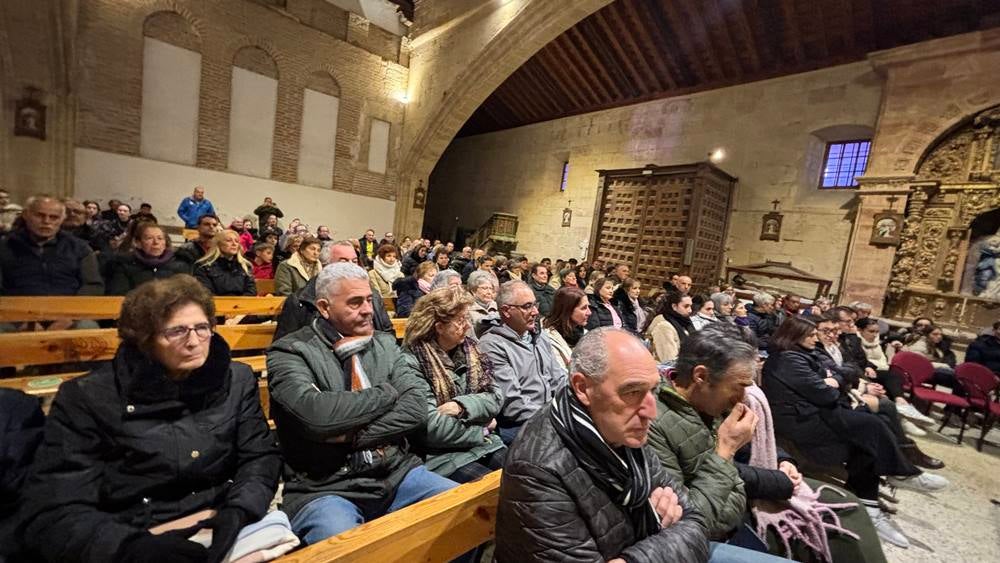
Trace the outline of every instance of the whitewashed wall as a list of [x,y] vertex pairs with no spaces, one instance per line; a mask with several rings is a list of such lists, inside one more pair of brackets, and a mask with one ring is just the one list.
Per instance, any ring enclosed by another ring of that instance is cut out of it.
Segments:
[[271,174],[271,166],[277,98],[277,80],[237,67],[232,68],[232,89],[228,162],[228,170],[268,179]]
[[201,57],[199,53],[171,45],[158,40],[144,37],[142,103],[140,152],[144,157],[194,165],[196,159]]

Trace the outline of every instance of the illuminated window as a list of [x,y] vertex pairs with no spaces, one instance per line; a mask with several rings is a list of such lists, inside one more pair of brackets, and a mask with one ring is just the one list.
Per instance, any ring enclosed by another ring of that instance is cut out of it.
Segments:
[[560,187],[560,191],[566,191],[567,187],[568,177],[569,163],[567,160],[563,165],[562,170],[561,183]]
[[822,176],[819,187],[823,189],[850,188],[857,187],[856,178],[864,174],[869,157],[870,145],[870,140],[856,140],[843,142],[829,143],[827,145]]

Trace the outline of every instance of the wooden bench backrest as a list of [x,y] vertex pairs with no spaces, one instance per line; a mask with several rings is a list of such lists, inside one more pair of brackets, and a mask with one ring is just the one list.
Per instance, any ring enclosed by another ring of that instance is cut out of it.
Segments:
[[[119,344],[119,340],[116,329],[77,330],[8,333],[0,334],[0,367],[7,367],[27,365],[48,365],[64,363],[111,360]],[[235,351],[263,349],[270,345],[276,326],[272,324],[226,326],[218,326],[217,331]]]
[[332,561],[370,561],[445,562],[471,550],[494,537],[501,471],[495,471],[478,481],[465,484],[410,506],[368,522],[328,539],[277,559],[278,563],[324,563]]
[[[50,297],[0,297],[0,322],[48,321],[65,319],[78,320],[88,319],[94,320],[118,319],[124,297],[116,296],[96,297],[52,296]],[[285,297],[215,297],[216,312],[221,316],[253,315],[276,316],[280,311]]]
[[258,295],[262,296],[270,294],[274,294],[275,290],[275,279],[255,279],[255,284],[258,294]]

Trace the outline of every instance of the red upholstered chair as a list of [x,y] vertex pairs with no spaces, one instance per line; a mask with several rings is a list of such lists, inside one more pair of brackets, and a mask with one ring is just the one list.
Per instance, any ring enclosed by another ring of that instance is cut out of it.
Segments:
[[979,412],[983,417],[981,436],[977,443],[977,450],[981,451],[986,435],[1000,414],[1000,405],[997,401],[995,396],[1000,385],[1000,378],[985,366],[972,362],[966,362],[956,366],[956,376],[966,389],[968,393],[968,401],[973,412]]
[[959,409],[962,423],[958,440],[961,443],[970,404],[966,399],[952,394],[936,390],[929,382],[934,373],[934,368],[929,360],[918,354],[906,351],[900,351],[893,356],[890,366],[890,371],[898,373],[909,386],[911,398],[921,401],[925,404],[924,413],[929,413],[931,403],[940,403],[952,408],[946,409],[944,423],[939,430],[943,429],[949,418],[951,410]]

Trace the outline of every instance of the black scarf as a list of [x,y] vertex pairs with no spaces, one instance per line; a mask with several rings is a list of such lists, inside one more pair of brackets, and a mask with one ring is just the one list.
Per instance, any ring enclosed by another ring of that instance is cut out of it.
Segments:
[[597,486],[601,488],[619,505],[629,513],[639,541],[660,531],[660,520],[649,501],[653,486],[646,465],[644,452],[641,448],[611,447],[601,436],[589,414],[575,396],[568,385],[553,397],[551,413],[555,428],[564,443]]
[[690,318],[681,315],[671,309],[664,317],[666,321],[670,323],[676,330],[680,344],[684,343],[689,335],[694,333],[696,331]]

